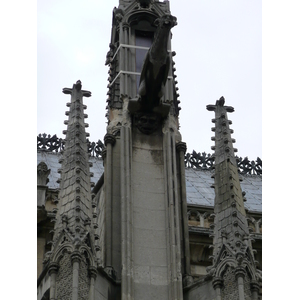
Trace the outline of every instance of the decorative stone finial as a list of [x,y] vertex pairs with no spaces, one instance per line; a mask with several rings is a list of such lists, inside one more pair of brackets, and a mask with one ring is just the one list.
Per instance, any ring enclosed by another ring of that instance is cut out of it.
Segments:
[[229,112],[231,112],[229,113],[234,112],[234,108],[230,106],[226,106],[224,107],[225,102],[225,99],[222,95],[219,100],[216,100],[216,104],[214,105],[211,104],[206,106],[207,110],[211,111],[215,111],[217,108],[218,107],[223,107],[225,108],[225,111]]
[[62,92],[65,94],[72,94],[73,90],[75,93],[75,91],[79,93],[80,92],[83,94],[81,95],[85,97],[89,97],[91,96],[91,92],[90,91],[82,90],[81,91],[82,85],[80,80],[79,80],[75,83],[77,84],[73,84],[73,88],[63,88]]
[[76,90],[79,91],[81,90],[82,85],[80,80],[78,80],[75,85]]

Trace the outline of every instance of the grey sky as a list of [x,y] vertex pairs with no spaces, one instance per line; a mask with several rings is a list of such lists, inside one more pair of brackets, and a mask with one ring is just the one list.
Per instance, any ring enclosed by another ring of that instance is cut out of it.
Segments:
[[[180,121],[182,140],[187,143],[188,151],[214,153],[211,149],[213,132],[211,132],[213,113],[206,111],[206,104],[214,104],[217,99],[224,95],[227,105],[235,107],[235,112],[228,115],[233,123],[231,127],[234,131],[233,136],[236,140],[237,155],[255,160],[258,156],[262,158],[262,102],[262,78],[261,63],[262,59],[261,30],[262,24],[261,1],[235,0],[191,0],[187,1],[173,0],[170,3],[172,14],[177,17],[178,25],[173,28],[172,50],[178,54],[174,57],[181,104]],[[61,92],[63,87],[71,87],[79,78],[82,82],[83,88],[92,92],[92,97],[83,99],[87,107],[90,141],[102,140],[106,130],[106,110],[108,67],[104,65],[110,39],[112,14],[113,7],[118,5],[119,0],[88,0],[84,1],[58,0],[39,0],[37,15],[38,44],[37,99],[37,133],[56,134],[63,138],[62,130],[67,129],[64,124],[66,107],[69,97]]]

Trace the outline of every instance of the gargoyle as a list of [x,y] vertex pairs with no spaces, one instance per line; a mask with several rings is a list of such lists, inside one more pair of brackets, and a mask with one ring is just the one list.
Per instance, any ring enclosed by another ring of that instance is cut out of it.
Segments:
[[176,17],[169,15],[165,15],[160,18],[156,19],[154,23],[157,27],[152,45],[148,51],[145,57],[142,69],[137,99],[138,103],[139,111],[152,112],[154,108],[161,105],[161,99],[164,94],[164,90],[171,62],[167,49],[169,35],[170,29],[177,24]]

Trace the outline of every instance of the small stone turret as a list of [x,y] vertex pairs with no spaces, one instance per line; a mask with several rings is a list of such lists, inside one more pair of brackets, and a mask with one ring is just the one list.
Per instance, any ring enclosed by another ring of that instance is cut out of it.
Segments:
[[208,273],[213,279],[213,285],[217,295],[217,300],[226,299],[257,299],[258,293],[258,287],[255,263],[244,205],[244,194],[241,189],[238,171],[236,161],[234,154],[237,150],[233,146],[234,140],[230,135],[234,132],[228,126],[233,123],[227,118],[227,113],[233,112],[234,108],[230,106],[225,106],[225,100],[223,96],[213,105],[208,105],[207,110],[215,112],[215,117],[212,121],[216,126],[211,130],[215,132],[215,137],[212,138],[216,145],[212,148],[215,152],[215,173],[214,178],[215,200],[214,215],[213,266],[207,268]]

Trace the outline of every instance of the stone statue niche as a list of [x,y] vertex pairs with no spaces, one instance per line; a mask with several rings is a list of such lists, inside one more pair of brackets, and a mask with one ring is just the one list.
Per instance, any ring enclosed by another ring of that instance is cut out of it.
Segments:
[[[142,68],[139,88],[137,98],[131,99],[128,106],[128,110],[133,114],[137,125],[142,125],[139,129],[146,134],[150,134],[153,131],[148,127],[152,127],[153,120],[155,120],[153,128],[157,128],[157,123],[168,115],[170,109],[170,105],[166,103],[162,103],[162,97],[164,96],[165,86],[167,79],[171,62],[170,56],[167,49],[169,38],[170,29],[177,24],[176,17],[169,15],[165,15],[157,19],[156,19],[154,23],[157,27],[152,45],[146,54]],[[143,131],[143,123],[147,128]]]

